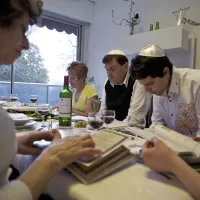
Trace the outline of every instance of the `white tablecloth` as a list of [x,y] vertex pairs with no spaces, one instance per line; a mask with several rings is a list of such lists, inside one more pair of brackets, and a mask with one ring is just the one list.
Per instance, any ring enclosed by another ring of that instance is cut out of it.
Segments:
[[[159,174],[152,171],[147,167],[141,164],[134,162],[115,173],[97,182],[90,185],[85,185],[79,182],[74,176],[63,170],[56,175],[49,183],[45,191],[47,193],[55,199],[53,200],[152,200],[191,200],[193,199],[188,193],[181,183],[175,179],[168,179]],[[20,160],[20,164],[16,162],[16,166],[17,165],[21,172],[26,169],[31,162],[33,158],[30,156],[19,156],[16,161]],[[76,129],[70,129],[68,130],[61,130],[62,137],[63,136],[78,134],[82,130]]]

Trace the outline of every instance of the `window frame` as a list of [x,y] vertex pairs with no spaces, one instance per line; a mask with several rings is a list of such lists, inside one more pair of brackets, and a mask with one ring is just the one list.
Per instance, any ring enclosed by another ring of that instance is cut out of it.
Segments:
[[[41,22],[41,21],[43,18],[54,21],[62,23],[67,25],[74,26],[78,29],[77,42],[77,52],[76,57],[77,61],[81,61],[85,62],[85,51],[86,45],[88,41],[88,29],[89,25],[88,23],[77,20],[61,15],[45,10],[43,10],[43,12],[41,16],[38,20],[38,21],[37,25],[40,26]],[[15,63],[14,62],[11,66],[11,89],[10,87],[11,94],[13,93],[14,89],[15,80],[14,79]],[[48,99],[47,100],[48,102]]]

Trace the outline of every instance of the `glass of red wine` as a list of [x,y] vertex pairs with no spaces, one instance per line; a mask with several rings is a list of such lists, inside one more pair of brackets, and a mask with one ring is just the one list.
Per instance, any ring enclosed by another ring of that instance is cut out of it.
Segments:
[[107,126],[108,129],[108,124],[110,124],[114,121],[115,117],[115,111],[113,110],[106,110],[104,111],[103,112],[103,116],[104,122]]
[[95,130],[99,129],[103,126],[104,120],[103,122],[103,117],[102,113],[96,112],[90,112],[88,115],[88,122],[91,127]]
[[30,95],[30,100],[33,104],[34,106],[35,104],[36,103],[38,99],[38,95]]
[[50,110],[49,106],[47,105],[40,105],[42,106],[38,106],[37,111],[41,116],[42,120],[42,124],[41,127],[46,127],[45,123],[44,125],[44,120],[45,116],[49,114]]
[[19,100],[18,95],[18,94],[10,94],[10,100],[13,102],[18,101]]

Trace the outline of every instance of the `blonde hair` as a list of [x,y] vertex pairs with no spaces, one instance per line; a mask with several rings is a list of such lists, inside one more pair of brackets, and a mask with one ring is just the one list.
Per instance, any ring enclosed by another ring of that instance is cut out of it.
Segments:
[[79,80],[80,79],[84,79],[84,82],[87,76],[88,70],[88,68],[85,63],[81,62],[73,62],[71,63],[70,63],[67,69],[68,72],[75,72]]

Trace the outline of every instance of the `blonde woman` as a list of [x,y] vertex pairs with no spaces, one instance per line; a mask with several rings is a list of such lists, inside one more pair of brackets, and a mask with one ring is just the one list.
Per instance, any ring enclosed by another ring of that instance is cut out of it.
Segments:
[[73,89],[72,106],[72,112],[78,115],[87,116],[91,109],[90,102],[92,101],[96,101],[98,98],[97,89],[87,84],[86,83],[86,79],[88,71],[88,69],[85,63],[79,62],[72,62],[67,69],[69,77],[69,81]]

